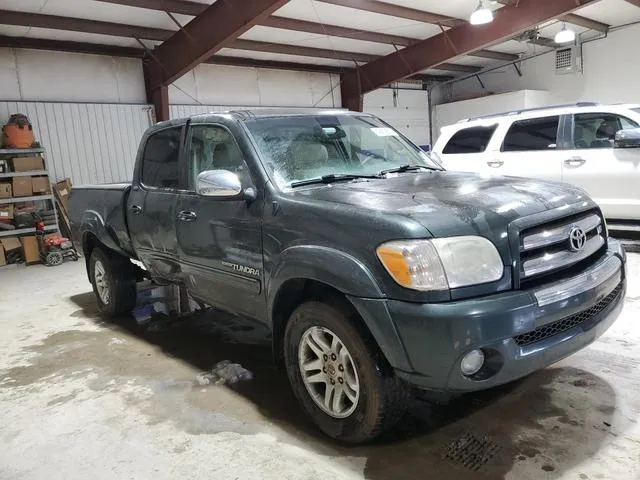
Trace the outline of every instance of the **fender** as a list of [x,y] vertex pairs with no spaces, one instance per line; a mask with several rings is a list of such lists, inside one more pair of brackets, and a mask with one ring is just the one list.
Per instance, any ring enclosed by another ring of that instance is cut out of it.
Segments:
[[94,210],[86,210],[82,215],[79,231],[84,245],[84,241],[86,234],[91,233],[97,238],[102,245],[112,250],[125,256],[129,257],[130,253],[123,249],[120,244],[114,231],[109,226],[105,224],[104,220],[100,213]]
[[326,284],[343,293],[358,312],[392,367],[412,371],[406,352],[395,325],[386,308],[385,295],[370,271],[360,260],[346,253],[329,247],[306,245],[291,247],[283,251],[273,269],[267,288],[267,296],[269,323],[273,322],[272,313],[275,300],[280,289],[285,282],[292,279],[304,279],[317,281]]

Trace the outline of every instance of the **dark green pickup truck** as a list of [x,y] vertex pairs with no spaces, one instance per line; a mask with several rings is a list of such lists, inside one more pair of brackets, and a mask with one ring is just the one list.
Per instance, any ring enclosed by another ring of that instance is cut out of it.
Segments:
[[370,439],[396,424],[413,390],[458,394],[507,383],[551,364],[590,344],[612,324],[622,307],[625,294],[625,256],[618,243],[609,238],[601,210],[583,191],[565,184],[449,172],[383,121],[366,114],[341,111],[266,111],[211,114],[160,123],[148,129],[141,142],[132,184],[76,187],[71,196],[71,219],[87,260],[87,271],[102,310],[113,315],[131,311],[135,301],[135,272],[130,259],[141,261],[149,278],[184,285],[192,296],[212,306],[262,321],[272,329],[276,361],[286,367],[292,388],[304,409],[324,432],[343,441],[358,442]]

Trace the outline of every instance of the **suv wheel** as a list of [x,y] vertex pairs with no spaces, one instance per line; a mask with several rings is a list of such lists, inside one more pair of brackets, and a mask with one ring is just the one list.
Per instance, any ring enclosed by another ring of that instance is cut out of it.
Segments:
[[130,262],[126,258],[113,254],[108,254],[100,248],[94,248],[90,258],[90,276],[94,291],[100,311],[115,316],[130,313],[135,306],[136,298],[136,280]]
[[325,303],[310,301],[299,306],[291,316],[285,331],[285,358],[288,376],[294,392],[304,409],[323,432],[332,437],[350,443],[360,443],[374,438],[395,425],[404,411],[407,398],[407,387],[396,379],[386,361],[375,344],[359,332],[346,308],[338,308]]

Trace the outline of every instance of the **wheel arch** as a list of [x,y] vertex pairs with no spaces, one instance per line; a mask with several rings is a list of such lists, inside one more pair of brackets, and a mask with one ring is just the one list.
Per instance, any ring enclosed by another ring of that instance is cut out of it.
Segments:
[[[267,290],[269,320],[272,327],[272,339],[275,362],[281,366],[283,362],[283,342],[286,325],[295,308],[306,301],[313,300],[327,301],[338,298],[342,299],[342,307],[350,310],[358,328],[364,335],[369,335],[391,366],[409,370],[410,366],[405,349],[393,322],[387,311],[383,293],[370,271],[358,259],[339,251],[323,247],[292,247],[281,256],[281,261],[275,269]],[[361,299],[367,299],[366,305],[362,305]]]

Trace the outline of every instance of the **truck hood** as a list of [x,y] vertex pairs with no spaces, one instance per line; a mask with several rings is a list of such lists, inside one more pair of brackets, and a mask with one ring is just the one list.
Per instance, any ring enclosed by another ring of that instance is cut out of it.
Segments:
[[474,174],[444,171],[433,172],[407,173],[378,180],[338,183],[301,190],[294,190],[294,194],[322,201],[344,204],[354,207],[399,214],[409,217],[423,225],[435,238],[456,235],[482,235],[492,240],[504,254],[507,248],[506,233],[508,225],[514,219],[589,200],[583,191],[569,185],[515,177],[491,177]]

